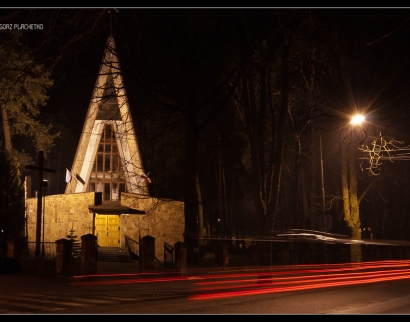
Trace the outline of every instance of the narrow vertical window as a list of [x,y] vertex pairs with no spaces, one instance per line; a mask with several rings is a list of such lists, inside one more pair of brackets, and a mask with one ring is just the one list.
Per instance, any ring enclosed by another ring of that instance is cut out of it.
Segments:
[[113,183],[112,186],[112,201],[117,201],[119,200],[119,196],[118,185],[117,183]]
[[118,152],[118,147],[116,142],[114,129],[112,124],[105,124],[98,147],[96,157],[94,161],[90,176],[90,182],[88,186],[88,191],[103,192],[103,201],[119,201],[121,196],[121,192],[126,192],[125,176],[122,167],[122,161]]
[[100,172],[104,171],[103,166],[103,154],[98,154],[97,157],[97,171]]
[[104,156],[105,162],[104,171],[107,172],[111,171],[111,167],[110,162],[111,157],[110,154],[105,154]]
[[105,201],[109,201],[110,199],[110,183],[104,183],[104,199]]

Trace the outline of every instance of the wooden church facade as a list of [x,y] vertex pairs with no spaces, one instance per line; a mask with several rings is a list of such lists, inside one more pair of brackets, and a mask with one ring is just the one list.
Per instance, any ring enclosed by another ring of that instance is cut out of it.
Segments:
[[[164,243],[172,245],[183,240],[184,220],[184,204],[180,201],[156,199],[150,196],[148,186],[150,179],[146,177],[144,170],[123,80],[113,37],[109,36],[99,72],[71,171],[67,171],[67,186],[64,194],[44,196],[42,241],[51,242],[66,237],[71,229],[75,230],[75,235],[80,236],[91,233],[97,236],[97,242],[100,247],[125,247],[126,236],[137,241],[146,235],[154,236],[156,245],[155,254],[159,260],[163,261]],[[37,198],[27,198],[26,203],[27,227],[28,242],[36,242]]]

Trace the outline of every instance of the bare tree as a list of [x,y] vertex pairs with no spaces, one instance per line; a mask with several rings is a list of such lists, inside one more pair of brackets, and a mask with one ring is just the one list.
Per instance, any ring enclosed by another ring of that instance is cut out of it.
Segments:
[[403,146],[404,141],[399,141],[393,138],[384,138],[381,132],[380,132],[378,137],[374,137],[369,145],[364,144],[358,149],[363,152],[368,156],[363,158],[368,164],[368,168],[364,168],[369,172],[370,175],[379,175],[381,170],[382,160],[389,160],[390,162],[394,162],[394,160],[405,160],[410,159],[410,146]]

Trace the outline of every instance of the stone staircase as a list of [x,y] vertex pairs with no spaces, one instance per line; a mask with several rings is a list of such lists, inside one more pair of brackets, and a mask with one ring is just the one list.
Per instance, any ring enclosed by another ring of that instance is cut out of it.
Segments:
[[98,254],[97,261],[102,262],[131,262],[132,260],[130,256],[129,252],[127,248],[113,247],[98,247]]

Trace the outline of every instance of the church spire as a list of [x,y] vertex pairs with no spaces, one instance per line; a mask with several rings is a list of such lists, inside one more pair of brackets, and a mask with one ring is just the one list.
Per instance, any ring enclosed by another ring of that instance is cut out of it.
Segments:
[[113,8],[115,9],[110,9],[109,8],[108,13],[110,16],[110,33],[112,36],[112,25],[113,15],[114,13],[118,14],[119,10],[120,9]]
[[109,34],[102,61],[95,85],[72,168],[71,172],[78,180],[72,180],[67,183],[66,194],[90,191],[102,192],[110,196],[105,200],[115,201],[113,196],[118,194],[120,187],[125,187],[122,191],[147,194],[147,180],[141,180],[141,176],[145,173],[143,167],[125,87],[113,35]]

